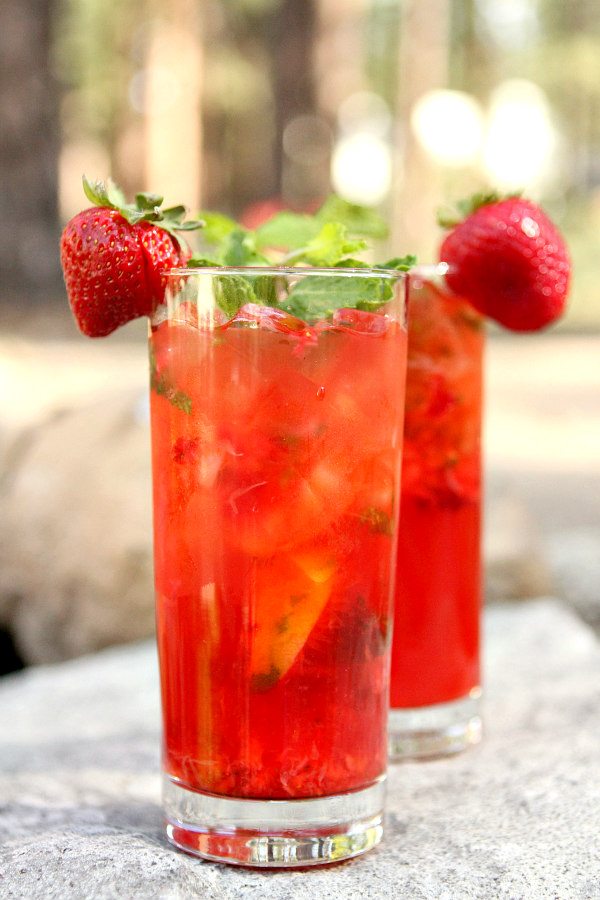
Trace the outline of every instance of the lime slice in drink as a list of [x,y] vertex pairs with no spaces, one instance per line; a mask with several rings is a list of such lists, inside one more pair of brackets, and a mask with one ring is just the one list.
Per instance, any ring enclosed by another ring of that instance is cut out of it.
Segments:
[[321,555],[313,553],[298,553],[291,556],[279,556],[261,564],[257,573],[252,614],[254,619],[250,668],[253,688],[258,691],[267,690],[281,679],[291,667],[300,653],[328,600],[332,590],[334,566],[330,560]]

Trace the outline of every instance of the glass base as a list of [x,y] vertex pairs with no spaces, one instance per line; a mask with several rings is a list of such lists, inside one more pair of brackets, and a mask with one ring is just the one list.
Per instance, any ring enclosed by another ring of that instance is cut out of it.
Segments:
[[166,833],[170,842],[180,849],[209,860],[244,866],[278,868],[304,867],[337,862],[364,853],[379,843],[383,833],[382,823],[385,788],[384,777],[368,788],[355,792],[312,799],[288,800],[261,800],[228,798],[192,791],[164,775],[163,786],[163,805],[166,817]]
[[416,708],[405,709],[395,708],[390,709],[388,724],[388,746],[389,762],[395,762],[413,759],[426,759],[446,756],[460,752],[481,740],[482,734],[482,721],[480,711],[481,690],[479,687],[472,690],[467,696],[451,702]]

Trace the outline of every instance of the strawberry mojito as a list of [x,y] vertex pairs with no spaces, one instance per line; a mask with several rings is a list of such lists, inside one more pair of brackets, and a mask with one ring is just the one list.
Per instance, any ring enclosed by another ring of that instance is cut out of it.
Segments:
[[392,759],[453,753],[477,741],[481,736],[479,642],[481,586],[480,536],[481,498],[480,443],[482,405],[481,376],[484,316],[515,332],[536,331],[554,322],[564,311],[570,280],[570,262],[566,245],[558,229],[537,205],[516,195],[502,198],[493,193],[477,195],[459,206],[458,215],[444,216],[439,223],[450,229],[439,250],[444,277],[433,281],[412,271],[401,512],[391,688],[390,753]]
[[[188,221],[184,206],[163,207],[160,195],[139,192],[130,204],[115,183],[82,179],[90,206],[68,221],[61,238],[61,261],[70,304],[79,329],[90,338],[104,337],[136,317],[149,317],[157,628],[163,700],[164,801],[167,836],[178,847],[201,856],[235,864],[290,867],[332,862],[368,851],[382,836],[391,623],[400,472],[406,355],[406,274],[414,258],[398,256],[371,269],[355,255],[368,247],[364,237],[384,237],[387,228],[377,214],[332,195],[312,217],[283,211],[252,232],[218,211]],[[201,231],[196,254],[181,234]]]
[[[379,841],[385,768],[392,583],[399,490],[403,394],[398,388],[406,356],[402,275],[367,270],[206,270],[172,273],[166,301],[153,317],[150,341],[157,623],[163,697],[165,793],[169,838],[180,847],[207,857],[260,865],[313,864],[356,855]],[[387,298],[376,310],[338,307],[348,290]],[[303,297],[328,297],[326,314],[301,319],[288,310],[297,310]],[[255,296],[230,317],[227,303],[241,294]]]
[[480,693],[479,638],[481,591],[480,535],[481,525],[481,444],[483,318],[466,302],[449,293],[440,284],[419,276],[418,269],[411,278],[410,317],[402,485],[390,701],[390,757],[423,756],[456,750],[478,738],[480,730],[477,702]]

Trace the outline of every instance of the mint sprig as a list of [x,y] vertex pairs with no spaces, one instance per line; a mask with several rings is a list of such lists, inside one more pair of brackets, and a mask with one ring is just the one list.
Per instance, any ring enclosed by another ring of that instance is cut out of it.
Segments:
[[[387,225],[375,210],[350,203],[337,196],[330,196],[314,215],[283,211],[275,214],[254,231],[245,228],[223,214],[205,211],[200,214],[206,225],[200,236],[205,252],[190,258],[188,265],[194,267],[208,267],[298,266],[332,268],[366,268],[368,264],[356,256],[368,247],[365,237],[380,238],[387,236]],[[392,298],[391,280],[385,277],[311,276],[308,271],[306,276],[294,283],[287,297],[276,283],[276,277],[233,274],[217,276],[216,299],[222,310],[231,318],[246,303],[257,303],[281,308],[306,321],[327,317],[340,307],[376,310]],[[373,268],[407,272],[415,262],[415,256],[395,258]]]
[[335,267],[346,256],[366,249],[367,245],[363,239],[351,239],[346,226],[338,222],[326,222],[315,236],[304,246],[288,254],[284,259],[285,264],[296,264],[300,262],[319,267]]
[[[354,308],[366,311],[375,312],[392,299],[393,289],[391,280],[387,277],[377,277],[376,270],[407,272],[416,262],[416,257],[412,256],[398,257],[373,267],[374,274],[369,277],[346,275],[324,277],[307,275],[294,285],[286,301],[282,303],[283,308],[302,319],[309,321],[331,316],[337,308]],[[337,263],[336,268],[345,269],[369,268],[366,263],[360,260],[349,258]]]
[[343,224],[347,229],[349,234],[372,239],[385,239],[388,235],[389,231],[386,221],[373,209],[352,203],[336,195],[330,195],[315,215],[315,217],[319,222],[337,222]]
[[288,251],[296,250],[306,245],[317,236],[322,226],[321,222],[317,217],[286,211],[282,211],[274,215],[257,229],[255,233],[255,241],[257,249],[269,248],[282,251]]
[[335,310],[342,307],[375,310],[391,299],[392,291],[389,279],[383,278],[345,275],[324,277],[307,275],[296,283],[281,306],[288,312],[308,322],[332,316]]

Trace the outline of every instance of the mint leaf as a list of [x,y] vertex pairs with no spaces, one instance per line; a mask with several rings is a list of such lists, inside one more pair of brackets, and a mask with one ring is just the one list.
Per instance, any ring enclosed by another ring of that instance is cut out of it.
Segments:
[[366,243],[361,239],[355,240],[348,238],[348,232],[345,226],[338,222],[327,222],[321,228],[317,235],[302,248],[286,257],[286,263],[302,261],[316,267],[334,267],[340,260],[348,255],[366,248]]
[[417,257],[409,254],[403,257],[395,257],[385,263],[377,264],[376,268],[389,270],[389,269],[406,272],[416,265],[417,261]]
[[312,216],[283,211],[274,215],[255,231],[255,243],[257,248],[275,248],[288,251],[302,248],[314,238],[320,230],[322,224]]
[[187,262],[187,267],[192,268],[219,268],[220,264],[213,260],[206,257],[193,255]]
[[335,268],[352,268],[350,269],[359,268],[357,269],[366,268],[370,268],[371,266],[363,260],[355,258],[345,258],[336,263]]
[[157,371],[155,354],[150,350],[150,383],[151,387],[158,395],[163,396],[174,406],[189,416],[192,411],[192,400],[188,395],[174,387],[164,372],[159,375]]
[[389,229],[386,222],[374,209],[351,203],[336,195],[331,195],[317,212],[316,218],[323,222],[338,222],[344,225],[350,234],[379,239],[387,237]]
[[242,229],[238,229],[228,234],[221,249],[219,256],[223,265],[231,267],[244,267],[258,264],[265,265],[269,264],[267,259],[263,256],[257,253],[252,234]]
[[[266,275],[248,276],[234,275],[220,275],[215,277],[215,299],[218,305],[229,318],[233,317],[245,303],[257,303],[272,306],[278,306],[278,296],[276,284],[276,277]],[[194,255],[187,263],[188,268],[220,268],[221,264],[209,258]]]
[[392,536],[394,531],[394,523],[392,518],[383,510],[375,506],[371,506],[362,511],[360,518],[361,522],[369,526],[373,532],[383,534],[388,536]]
[[257,303],[257,298],[249,279],[238,275],[224,275],[215,277],[215,298],[218,305],[229,318],[234,317],[241,307],[247,303]]
[[276,277],[272,276],[263,275],[255,277],[248,277],[249,282],[252,284],[256,299],[261,304],[275,307],[279,305],[279,301],[276,283]]
[[[358,234],[382,238],[387,232],[386,224],[376,211],[332,196],[324,204],[315,217],[284,210],[275,214],[254,232],[244,229],[229,218],[218,213],[203,212],[206,224],[202,237],[213,247],[207,256],[194,257],[188,265],[242,267],[294,264],[328,268],[369,268],[368,264],[354,256],[368,245]],[[219,276],[219,285],[216,292],[218,305],[230,318],[246,303],[257,303],[281,308],[300,318],[310,321],[331,316],[335,309],[345,307],[371,311],[377,310],[393,297],[393,282],[385,277],[313,276],[308,273],[293,286],[288,296],[280,299],[281,290],[277,276],[251,275]],[[374,268],[406,272],[416,261],[413,256],[394,258]],[[289,251],[283,259],[270,258],[263,253],[272,249]]]
[[202,233],[202,239],[206,244],[213,245],[219,245],[231,232],[240,230],[238,223],[229,217],[218,212],[204,211],[199,213],[199,218],[205,222],[205,226]]
[[306,321],[321,319],[331,316],[336,309],[347,307],[369,310],[375,310],[391,299],[393,292],[390,280],[386,278],[354,276],[307,276],[294,285],[287,299],[281,305],[283,309]]

